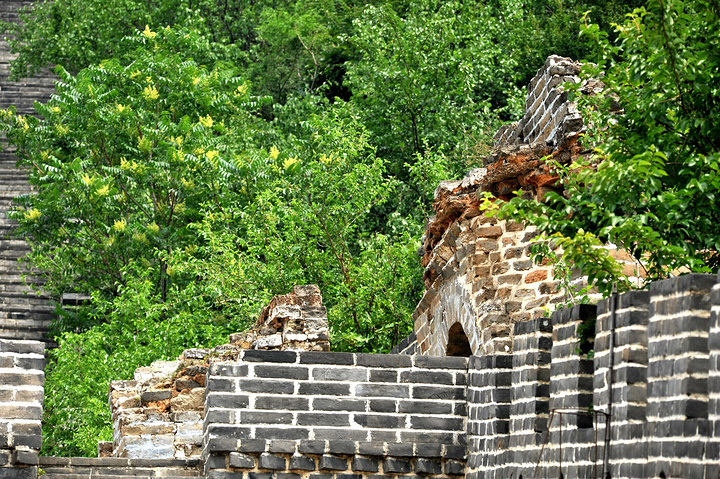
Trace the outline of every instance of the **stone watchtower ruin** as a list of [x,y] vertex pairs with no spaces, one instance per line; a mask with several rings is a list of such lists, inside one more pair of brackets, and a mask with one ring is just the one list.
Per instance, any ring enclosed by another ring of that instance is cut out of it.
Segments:
[[[484,217],[478,195],[488,191],[500,198],[520,189],[538,199],[559,185],[542,158],[550,156],[563,164],[585,152],[578,140],[583,121],[561,87],[564,82],[578,82],[579,64],[553,55],[531,82],[525,117],[497,132],[495,152],[461,181],[442,182],[436,191],[435,216],[428,224],[421,251],[426,291],[414,314],[415,330],[391,355],[328,353],[328,326],[320,292],[315,286],[296,286],[291,293],[274,299],[251,331],[232,336],[228,345],[185,351],[177,361],[162,361],[137,370],[133,381],[114,381],[108,394],[114,426],[113,442],[99,444],[99,458],[39,457],[44,357],[42,342],[0,339],[0,478],[36,478],[41,469],[45,479],[105,477],[204,477],[210,479],[379,479],[383,478],[520,479],[555,477],[580,478],[716,478],[720,472],[720,284],[714,275],[690,275],[652,284],[648,290],[631,292],[589,305],[560,310],[546,318],[545,309],[563,300],[548,266],[532,264],[528,249],[536,233],[522,224]],[[578,350],[577,331],[595,324],[594,358]],[[582,86],[591,91],[597,86],[591,82]]]

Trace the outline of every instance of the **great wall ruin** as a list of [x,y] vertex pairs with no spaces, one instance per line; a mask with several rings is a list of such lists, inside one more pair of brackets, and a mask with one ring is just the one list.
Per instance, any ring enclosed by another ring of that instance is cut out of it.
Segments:
[[[583,122],[560,87],[565,82],[579,82],[578,65],[568,59],[551,56],[530,85],[525,118],[498,131],[495,152],[462,180],[442,183],[436,193],[436,216],[428,223],[421,253],[426,291],[414,314],[415,332],[388,355],[329,353],[327,318],[317,286],[299,286],[272,301],[251,331],[230,336],[228,344],[216,348],[187,350],[176,361],[159,361],[136,371],[134,380],[113,381],[108,395],[114,427],[113,441],[99,444],[99,458],[40,457],[45,344],[21,331],[37,331],[35,321],[47,321],[47,305],[11,323],[1,314],[20,315],[10,303],[27,295],[1,296],[0,332],[0,478],[204,477],[210,479],[317,479],[448,478],[455,479],[606,478],[717,478],[720,474],[720,281],[713,275],[688,275],[651,284],[648,290],[630,292],[589,305],[559,310],[547,318],[544,309],[564,301],[548,266],[533,264],[529,249],[535,235],[532,228],[483,216],[479,196],[487,191],[500,198],[520,188],[537,199],[556,187],[556,178],[541,159],[549,154],[562,163],[586,153],[577,140]],[[593,358],[578,343],[578,329],[595,325]],[[12,290],[12,275],[0,269],[0,293]],[[0,188],[19,184],[22,173],[0,176]],[[614,252],[632,274],[636,265],[626,254]],[[4,16],[24,1],[0,4]],[[591,82],[582,86],[591,94],[600,86]],[[14,243],[2,243],[2,255]]]

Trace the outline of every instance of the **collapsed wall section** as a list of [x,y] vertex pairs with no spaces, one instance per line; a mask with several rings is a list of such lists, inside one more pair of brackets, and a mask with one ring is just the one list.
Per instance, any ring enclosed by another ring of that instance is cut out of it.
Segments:
[[[583,120],[569,94],[571,84],[579,95],[602,95],[603,83],[597,80],[580,80],[581,65],[566,58],[551,55],[529,84],[524,116],[520,121],[502,126],[494,136],[494,152],[483,159],[483,167],[471,170],[463,180],[441,182],[435,193],[435,214],[427,223],[419,254],[422,258],[426,293],[413,314],[415,338],[397,351],[409,354],[448,355],[449,330],[457,323],[461,325],[469,341],[473,354],[508,354],[513,348],[513,324],[537,318],[569,298],[569,291],[558,291],[559,282],[553,280],[552,269],[547,263],[534,264],[530,252],[536,238],[534,227],[509,221],[501,221],[485,216],[493,199],[510,200],[519,191],[523,198],[543,201],[550,192],[563,194],[563,186],[553,164],[568,166],[580,158],[591,159],[593,152],[578,142],[585,126]],[[609,245],[610,255],[623,265],[623,273],[640,284],[644,279],[644,269],[632,256]],[[578,290],[585,286],[584,278],[577,275],[570,279],[570,288]]]
[[[528,94],[525,105],[525,114],[519,122],[508,124],[499,129],[494,138],[495,146],[505,146],[517,144],[528,144],[541,143],[557,146],[564,139],[575,135],[583,129],[584,123],[581,116],[575,107],[574,103],[568,101],[568,91],[562,87],[564,83],[580,83],[579,75],[582,65],[567,58],[551,55],[528,86]],[[582,85],[586,91],[600,87],[599,82]]]
[[0,339],[0,477],[21,479],[37,477],[38,455],[42,440],[41,422],[42,414],[44,376],[44,343],[38,341],[12,340]]
[[315,477],[319,473],[337,477],[356,477],[380,474],[406,476],[418,474],[460,476],[464,474],[467,364],[466,358],[431,358],[415,356],[247,350],[241,354],[237,362],[213,364],[208,373],[203,455],[208,477],[240,477],[243,472],[264,472],[287,473],[302,477]]
[[[472,354],[510,354],[513,347],[513,324],[537,318],[563,301],[565,292],[560,292],[548,264],[533,264],[531,251],[536,235],[534,228],[515,222],[486,217],[485,195],[508,200],[519,190],[526,197],[541,201],[548,192],[563,190],[550,163],[569,164],[583,154],[590,154],[577,142],[584,123],[563,87],[565,83],[580,84],[580,65],[566,58],[551,56],[533,79],[529,87],[525,117],[518,123],[504,126],[495,135],[495,151],[484,159],[484,167],[471,170],[463,180],[441,182],[435,193],[435,216],[428,221],[420,252],[427,291],[413,314],[415,338],[401,349],[405,353],[440,356],[448,354],[450,328],[459,323],[468,339]],[[585,82],[582,92],[593,95],[601,84],[596,82]]]
[[136,369],[133,380],[113,381],[110,386],[109,399],[113,422],[113,442],[99,444],[99,455],[136,459],[176,459],[199,458],[202,448],[202,426],[205,415],[205,384],[208,368],[212,363],[231,360],[238,357],[244,349],[279,351],[325,351],[329,349],[329,329],[326,309],[322,304],[322,297],[318,285],[296,285],[290,293],[274,297],[260,315],[255,326],[247,331],[230,335],[230,343],[210,349],[196,348],[185,350],[176,361],[156,361],[149,366]]
[[202,350],[187,350],[180,361],[156,361],[151,366],[136,369],[134,380],[111,381],[109,399],[113,423],[113,442],[109,444],[100,443],[100,457],[110,456],[134,459],[182,459],[200,456],[204,413],[205,378],[208,368],[200,363],[207,352]]

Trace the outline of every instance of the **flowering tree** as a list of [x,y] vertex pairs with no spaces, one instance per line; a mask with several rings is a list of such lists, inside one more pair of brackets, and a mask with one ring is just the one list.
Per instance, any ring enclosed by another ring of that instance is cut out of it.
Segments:
[[221,207],[221,197],[233,190],[234,173],[243,162],[248,136],[243,133],[253,124],[248,111],[248,85],[231,70],[218,68],[210,72],[186,57],[203,42],[191,31],[165,28],[156,33],[147,28],[130,40],[137,48],[123,60],[109,60],[81,71],[76,78],[60,68],[56,93],[46,105],[35,105],[43,119],[3,111],[2,120],[10,142],[16,144],[19,160],[30,168],[30,180],[37,191],[20,199],[23,208],[13,214],[20,223],[20,233],[32,239],[31,261],[47,275],[46,289],[51,293],[99,291],[112,294],[127,281],[123,271],[132,261],[144,267],[158,266],[155,283],[165,294],[168,278],[162,254],[195,242],[186,225],[197,219],[200,203],[209,202]]

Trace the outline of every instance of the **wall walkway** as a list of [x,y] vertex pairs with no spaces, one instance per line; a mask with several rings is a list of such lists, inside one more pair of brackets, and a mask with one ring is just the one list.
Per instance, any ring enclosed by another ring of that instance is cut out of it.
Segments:
[[[13,150],[4,146],[0,154],[0,338],[45,340],[54,307],[46,296],[34,292],[31,286],[41,286],[42,279],[17,260],[29,251],[25,241],[13,238],[12,233],[16,223],[6,217],[15,197],[31,192],[26,172],[15,167],[16,159]],[[10,54],[8,43],[0,38],[0,109],[15,105],[19,113],[25,115],[34,113],[33,106],[35,101],[47,101],[54,89],[54,76],[48,72],[42,73],[35,77],[16,82],[8,82],[9,62],[14,57]],[[0,19],[10,21],[18,21],[17,9],[32,3],[25,0],[3,0],[0,4]]]

